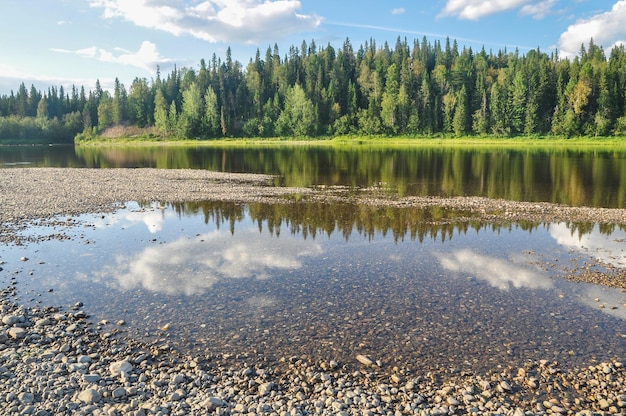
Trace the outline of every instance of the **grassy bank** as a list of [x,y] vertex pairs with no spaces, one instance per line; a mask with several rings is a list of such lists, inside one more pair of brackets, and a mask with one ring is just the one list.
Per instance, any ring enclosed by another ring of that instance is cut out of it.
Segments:
[[282,138],[278,137],[270,138],[226,138],[206,140],[166,138],[148,134],[119,137],[113,137],[97,136],[86,139],[82,138],[74,142],[78,145],[95,146],[107,145],[151,145],[202,146],[244,146],[249,145],[260,146],[304,145],[311,146],[362,145],[391,146],[493,146],[501,147],[534,146],[595,146],[626,147],[626,137],[585,137],[569,138],[553,136],[539,137],[522,136],[514,137],[477,137],[473,136],[459,137],[420,137],[398,136],[326,136],[311,138]]

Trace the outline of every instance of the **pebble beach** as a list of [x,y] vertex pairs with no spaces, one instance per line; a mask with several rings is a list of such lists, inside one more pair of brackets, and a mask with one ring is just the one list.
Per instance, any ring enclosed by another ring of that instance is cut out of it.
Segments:
[[[122,324],[90,320],[89,304],[27,306],[18,303],[19,278],[9,274],[0,263],[0,282],[5,286],[0,295],[0,413],[46,415],[169,415],[208,414],[345,415],[464,414],[513,415],[558,414],[622,414],[626,412],[626,370],[620,357],[575,369],[563,368],[549,357],[517,366],[503,362],[485,373],[416,371],[414,365],[409,368],[387,364],[385,357],[372,357],[355,351],[352,357],[313,361],[307,356],[283,356],[277,364],[267,364],[253,353],[185,355],[165,342],[146,342],[129,335]],[[375,188],[359,190],[275,187],[270,176],[208,172],[199,170],[26,168],[22,169],[0,169],[0,244],[29,244],[17,233],[36,221],[54,221],[55,217],[113,211],[126,201],[161,201],[172,202],[214,200],[237,202],[291,203],[296,200],[327,201],[383,206],[420,207],[439,206],[467,211],[468,220],[494,223],[524,221],[545,222],[563,221],[626,225],[626,210],[563,206],[547,203],[528,203],[473,198],[395,197]],[[617,270],[610,276],[573,271],[572,278],[626,289],[624,271]]]

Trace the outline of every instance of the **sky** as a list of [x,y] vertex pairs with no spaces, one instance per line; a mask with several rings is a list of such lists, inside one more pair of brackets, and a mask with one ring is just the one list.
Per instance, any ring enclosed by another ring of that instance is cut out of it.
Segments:
[[84,86],[87,91],[94,88],[97,79],[106,90],[112,88],[116,76],[128,89],[136,77],[154,80],[157,68],[165,75],[176,67],[199,68],[200,60],[210,61],[214,53],[223,60],[229,46],[233,58],[245,66],[259,49],[263,59],[266,50],[276,44],[283,58],[291,47],[314,41],[318,47],[329,45],[339,49],[347,38],[355,50],[372,38],[379,46],[387,42],[393,47],[398,37],[406,38],[410,45],[426,36],[429,42],[456,40],[460,48],[470,47],[474,50],[519,50],[521,54],[536,48],[548,53],[556,52],[562,57],[573,58],[591,38],[608,53],[615,44],[626,43],[626,0],[412,0],[80,0],[0,0],[0,96],[16,90],[23,81],[28,89],[32,85],[46,93],[48,86]]

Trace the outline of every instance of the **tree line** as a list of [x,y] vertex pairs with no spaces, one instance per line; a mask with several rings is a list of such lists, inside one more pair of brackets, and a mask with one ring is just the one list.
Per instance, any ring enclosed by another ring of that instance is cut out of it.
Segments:
[[523,54],[500,49],[497,53],[483,49],[477,53],[450,40],[429,42],[425,37],[410,44],[399,37],[393,49],[386,41],[381,47],[372,39],[355,50],[347,38],[337,50],[331,44],[318,48],[314,41],[292,47],[281,57],[278,46],[268,47],[263,58],[259,49],[246,66],[232,59],[230,47],[223,61],[214,54],[208,63],[202,59],[198,68],[175,68],[164,76],[158,70],[155,79],[135,78],[128,89],[116,78],[112,91],[103,90],[97,81],[94,91],[72,86],[71,91],[53,87],[42,93],[33,86],[29,89],[22,83],[16,92],[0,96],[0,138],[22,138],[45,137],[71,141],[76,134],[95,135],[114,125],[133,125],[145,127],[163,137],[210,139],[225,137],[311,137],[323,135],[384,135],[515,136],[519,135],[596,136],[626,135],[626,50],[623,45],[614,47],[607,58],[603,48],[590,41],[574,59],[560,59],[557,53],[548,54],[536,49]]

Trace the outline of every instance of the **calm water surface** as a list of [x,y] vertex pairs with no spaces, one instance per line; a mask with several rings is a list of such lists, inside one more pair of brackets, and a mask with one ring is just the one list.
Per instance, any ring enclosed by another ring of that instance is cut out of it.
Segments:
[[304,204],[282,205],[211,203],[139,206],[132,202],[115,214],[84,216],[80,227],[35,227],[25,232],[38,236],[64,231],[74,239],[0,248],[2,282],[18,279],[22,301],[69,306],[81,300],[96,321],[125,319],[128,329],[149,341],[165,343],[198,353],[251,353],[270,361],[294,355],[350,363],[359,351],[387,363],[413,367],[418,370],[439,369],[479,370],[498,364],[514,365],[528,360],[555,359],[565,366],[589,364],[591,360],[625,356],[626,342],[626,293],[599,286],[571,282],[560,278],[573,267],[598,260],[618,268],[626,268],[626,231],[619,227],[600,228],[591,224],[512,225],[505,227],[476,227],[454,223],[455,213],[436,210],[377,210],[350,206],[314,207]]
[[531,147],[520,149],[490,147],[486,148],[416,146],[408,147],[359,146],[333,147],[294,145],[281,146],[212,147],[172,146],[99,147],[40,146],[0,147],[0,166],[9,167],[40,166],[108,168],[123,167],[151,167],[167,169],[189,168],[228,172],[264,173],[278,175],[275,185],[296,186],[336,185],[361,187],[383,186],[401,195],[440,196],[480,196],[520,201],[545,201],[577,206],[626,208],[626,152],[624,148],[613,150],[603,148]]

